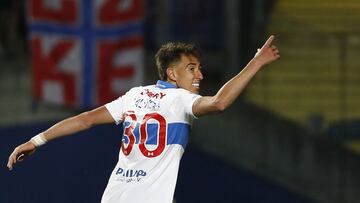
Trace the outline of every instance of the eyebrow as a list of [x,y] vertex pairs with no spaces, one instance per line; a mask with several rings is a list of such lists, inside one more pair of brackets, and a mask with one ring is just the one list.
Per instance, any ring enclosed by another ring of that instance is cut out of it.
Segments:
[[[196,67],[197,63],[193,63],[191,62],[187,64],[186,67],[188,67],[190,65],[195,65]],[[199,67],[202,67],[202,64],[199,64]]]

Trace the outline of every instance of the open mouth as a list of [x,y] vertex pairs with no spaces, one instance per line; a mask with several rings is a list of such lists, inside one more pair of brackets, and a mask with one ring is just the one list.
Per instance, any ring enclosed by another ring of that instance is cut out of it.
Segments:
[[192,85],[192,86],[196,87],[200,87],[198,86],[201,84],[195,83],[193,84]]

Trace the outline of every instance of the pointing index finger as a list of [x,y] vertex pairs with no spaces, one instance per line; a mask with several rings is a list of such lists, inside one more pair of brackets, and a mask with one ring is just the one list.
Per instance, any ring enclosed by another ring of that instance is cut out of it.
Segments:
[[267,40],[263,46],[263,48],[266,47],[270,47],[272,43],[272,42],[274,39],[274,35],[271,35]]

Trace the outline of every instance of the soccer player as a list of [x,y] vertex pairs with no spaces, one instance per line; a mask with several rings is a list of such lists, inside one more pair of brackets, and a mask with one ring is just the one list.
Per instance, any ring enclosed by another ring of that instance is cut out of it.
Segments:
[[154,85],[134,87],[118,99],[98,108],[61,121],[43,132],[35,136],[28,141],[15,148],[9,158],[7,166],[11,171],[14,164],[34,153],[37,148],[49,141],[78,132],[99,124],[110,123],[122,124],[124,129],[119,159],[112,173],[102,198],[102,203],[124,202],[129,203],[171,203],[176,185],[179,163],[187,143],[189,133],[193,119],[202,116],[212,113],[222,112],[234,102],[254,75],[265,65],[277,60],[280,56],[277,48],[272,43],[275,36],[270,36],[263,46],[258,50],[254,57],[241,72],[225,83],[214,96],[199,96],[200,83],[203,78],[201,68],[199,48],[191,44],[177,43],[167,43],[160,48],[155,57],[160,80]]

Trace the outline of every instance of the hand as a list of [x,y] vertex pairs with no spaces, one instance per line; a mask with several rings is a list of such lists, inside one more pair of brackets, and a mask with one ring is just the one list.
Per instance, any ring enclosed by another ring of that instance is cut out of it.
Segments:
[[29,141],[23,144],[22,144],[15,148],[11,155],[9,157],[8,161],[7,166],[9,170],[12,170],[15,163],[23,161],[26,157],[32,154],[36,151],[36,146],[31,142]]
[[276,60],[281,57],[280,56],[279,51],[275,45],[272,45],[273,39],[274,41],[274,37],[272,34],[265,43],[257,52],[255,55],[254,60],[257,60],[261,65],[265,65],[270,63]]

